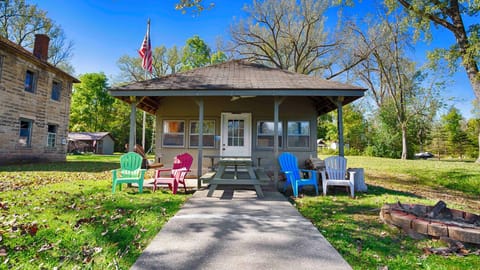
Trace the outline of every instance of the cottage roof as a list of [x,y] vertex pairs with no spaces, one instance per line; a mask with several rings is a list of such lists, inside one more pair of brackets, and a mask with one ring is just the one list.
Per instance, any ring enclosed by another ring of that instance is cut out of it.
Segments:
[[69,140],[78,141],[88,141],[93,140],[91,141],[99,140],[103,139],[105,136],[109,136],[113,138],[109,132],[72,132],[68,133],[68,138]]
[[9,50],[13,52],[23,56],[26,58],[30,61],[37,64],[42,67],[47,69],[52,70],[52,72],[60,74],[67,77],[75,83],[80,83],[80,81],[76,78],[66,72],[55,66],[45,61],[40,60],[40,59],[33,55],[33,53],[27,50],[21,46],[11,41],[4,37],[0,36],[0,48],[7,50]]
[[130,103],[129,96],[144,97],[138,107],[153,114],[158,106],[160,99],[167,96],[293,96],[307,96],[323,104],[323,109],[318,109],[321,114],[337,108],[331,101],[323,102],[330,97],[344,96],[344,104],[349,103],[363,96],[366,89],[348,84],[327,80],[270,67],[245,60],[232,60],[219,64],[195,69],[170,75],[111,88],[110,92],[113,96]]

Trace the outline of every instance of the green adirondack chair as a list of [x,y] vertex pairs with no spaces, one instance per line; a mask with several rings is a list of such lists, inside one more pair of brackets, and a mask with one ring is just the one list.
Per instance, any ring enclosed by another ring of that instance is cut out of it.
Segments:
[[112,189],[112,193],[115,193],[116,186],[119,185],[119,191],[123,183],[137,183],[138,187],[139,193],[142,193],[143,189],[144,176],[147,169],[141,169],[143,157],[138,154],[133,152],[128,152],[130,153],[125,154],[120,157],[120,169],[112,170],[113,178]]

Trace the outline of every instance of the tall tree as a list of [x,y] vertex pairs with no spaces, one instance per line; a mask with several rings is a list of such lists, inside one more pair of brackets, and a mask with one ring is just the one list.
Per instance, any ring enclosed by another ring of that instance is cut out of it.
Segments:
[[447,148],[447,135],[446,131],[443,127],[442,123],[439,121],[435,121],[433,125],[431,133],[432,141],[431,139],[430,147],[435,155],[436,155],[438,159],[439,161],[442,155],[446,155],[448,151]]
[[68,41],[62,28],[47,17],[47,12],[41,9],[35,4],[28,4],[23,0],[4,0],[0,2],[0,35],[28,49],[33,49],[34,39],[35,34],[46,34],[50,37],[49,52],[49,56],[48,61],[52,64],[71,72],[73,70],[69,62],[72,56],[73,46],[72,41]]
[[461,158],[465,152],[465,148],[468,143],[468,138],[466,132],[463,130],[462,125],[463,117],[457,108],[451,107],[447,114],[442,116],[443,127],[445,131],[447,138],[447,147],[451,153],[456,155]]
[[107,92],[108,85],[107,76],[103,73],[88,73],[80,76],[81,83],[74,85],[71,108],[70,125],[69,130],[74,131],[86,131],[93,132],[109,130],[111,125],[109,125],[112,115],[112,105],[114,102],[114,98]]
[[210,2],[209,4],[204,4],[206,3],[202,0],[178,0],[177,4],[175,5],[175,9],[183,11],[181,12],[186,14],[187,10],[192,10],[196,15],[204,10],[210,9],[214,7],[214,3]]
[[[429,32],[432,24],[450,32],[455,36],[456,43],[448,49],[442,48],[435,51],[446,60],[450,62],[450,67],[456,67],[455,63],[460,59],[462,64],[465,69],[477,99],[480,100],[480,76],[479,72],[480,50],[480,22],[474,18],[478,16],[480,9],[480,2],[476,0],[385,0],[391,8],[395,8],[399,2],[409,14],[408,21],[417,29],[417,33],[422,30],[429,37],[431,37]],[[468,21],[473,23],[467,24]],[[468,18],[472,20],[464,20]]]
[[364,57],[363,55],[350,59],[349,63],[341,67],[340,71],[331,71],[332,67],[338,58],[338,51],[344,42],[326,30],[324,24],[326,18],[324,14],[331,5],[330,1],[308,0],[270,0],[260,1],[254,0],[251,6],[246,6],[245,10],[249,18],[237,22],[232,27],[231,31],[233,42],[232,50],[244,57],[251,58],[259,62],[282,69],[304,74],[319,73],[327,78],[331,78],[359,63],[358,59]]
[[380,14],[378,17],[384,17],[381,22],[370,27],[367,34],[362,34],[362,47],[370,48],[372,53],[368,59],[360,64],[357,69],[357,75],[368,87],[371,91],[374,100],[379,108],[387,104],[393,108],[398,125],[402,133],[401,139],[402,150],[401,158],[406,159],[408,155],[408,131],[409,123],[419,116],[428,112],[436,109],[438,101],[436,94],[440,85],[433,81],[430,85],[426,84],[428,77],[424,72],[417,70],[415,63],[405,57],[405,52],[410,40],[409,34],[405,30],[401,23],[401,19],[395,14],[389,16]]
[[[417,35],[421,32],[425,33],[428,38],[436,38],[431,36],[430,31],[432,25],[440,28],[452,33],[455,38],[456,42],[448,48],[439,48],[429,56],[436,58],[442,58],[446,60],[451,68],[455,69],[460,58],[461,64],[465,69],[477,100],[480,102],[480,75],[479,71],[480,51],[480,24],[477,18],[480,10],[480,2],[477,0],[385,0],[391,9],[396,8],[399,4],[404,7],[409,16],[408,21],[415,27]],[[477,161],[480,162],[480,152]],[[478,138],[480,143],[480,132]]]
[[[179,52],[176,46],[168,49],[164,46],[163,46],[153,48],[152,57],[152,77],[157,78],[163,76],[167,74],[175,73],[179,69],[181,64]],[[134,56],[124,55],[117,60],[117,65],[120,69],[119,80],[123,82],[141,81],[145,79],[145,72],[142,67],[142,60],[138,56]]]
[[207,44],[198,36],[195,35],[187,40],[185,46],[183,47],[182,60],[182,70],[189,70],[194,68],[206,66],[211,63],[211,50]]

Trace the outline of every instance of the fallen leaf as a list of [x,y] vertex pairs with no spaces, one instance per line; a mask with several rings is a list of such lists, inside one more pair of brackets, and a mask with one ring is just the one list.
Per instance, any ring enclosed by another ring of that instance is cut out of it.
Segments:
[[78,220],[77,221],[74,227],[76,228],[81,227],[79,226],[85,223],[93,223],[96,219],[96,217],[94,216],[87,218],[82,218]]
[[52,249],[54,246],[53,244],[46,244],[42,246],[38,251],[39,252],[41,252]]
[[0,202],[0,209],[4,210],[8,210],[9,209],[7,203]]

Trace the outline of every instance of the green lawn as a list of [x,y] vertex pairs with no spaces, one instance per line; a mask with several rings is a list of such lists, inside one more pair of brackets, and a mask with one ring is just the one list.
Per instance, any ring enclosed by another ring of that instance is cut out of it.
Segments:
[[[128,188],[111,195],[111,170],[118,167],[119,156],[103,156],[81,155],[68,157],[68,162],[60,164],[41,164],[0,167],[0,269],[128,269],[168,219],[174,215],[189,196],[180,192],[175,197],[165,190],[153,193],[147,188],[141,196],[135,188]],[[411,160],[407,161],[365,157],[348,157],[349,167],[364,167],[368,193],[357,193],[356,199],[350,199],[344,189],[339,189],[325,197],[308,195],[293,201],[302,214],[313,222],[322,233],[355,269],[480,269],[480,256],[476,255],[444,257],[424,254],[423,248],[443,246],[440,241],[427,239],[415,240],[395,229],[383,224],[379,217],[379,210],[384,203],[403,202],[433,204],[442,199],[451,207],[480,213],[480,165],[469,162]],[[477,248],[469,246],[473,251]]]
[[126,188],[122,191],[111,195],[111,175],[110,170],[118,167],[119,156],[84,156],[68,156],[68,162],[60,164],[40,164],[17,166],[0,167],[0,212],[0,269],[76,269],[128,269],[168,219],[176,213],[188,196],[180,193],[176,197],[165,191],[152,192],[148,189],[140,196],[135,188]]
[[[328,240],[344,257],[351,264],[354,269],[480,269],[480,255],[470,255],[462,257],[454,255],[446,257],[435,255],[427,255],[423,253],[423,248],[446,246],[441,241],[428,239],[415,240],[404,234],[397,229],[385,225],[379,218],[379,212],[382,204],[395,202],[410,203],[434,204],[439,200],[444,200],[449,207],[480,213],[480,165],[476,163],[426,160],[409,160],[405,161],[388,159],[364,157],[348,157],[348,167],[365,167],[365,178],[369,188],[368,193],[356,193],[356,199],[350,199],[345,190],[339,189],[325,197],[308,196],[295,200],[296,206],[304,216],[311,220]],[[475,246],[467,246],[473,251],[479,248]]]

